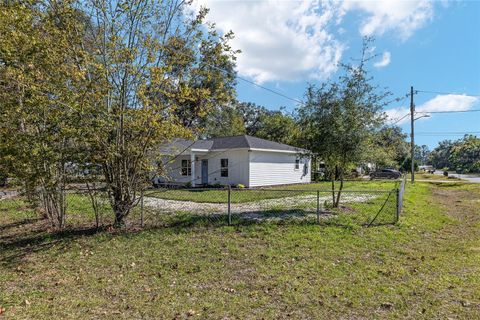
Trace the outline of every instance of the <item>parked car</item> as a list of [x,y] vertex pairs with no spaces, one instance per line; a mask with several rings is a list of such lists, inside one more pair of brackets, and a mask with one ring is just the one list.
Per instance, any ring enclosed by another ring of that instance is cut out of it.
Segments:
[[371,179],[398,179],[400,178],[402,174],[398,171],[393,169],[384,169],[382,170],[378,170],[374,172],[371,173],[370,176]]

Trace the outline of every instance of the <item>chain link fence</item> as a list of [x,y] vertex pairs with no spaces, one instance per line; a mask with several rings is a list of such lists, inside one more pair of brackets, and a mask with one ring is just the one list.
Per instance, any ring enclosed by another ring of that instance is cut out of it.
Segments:
[[[195,188],[153,189],[142,192],[137,199],[137,205],[132,209],[128,221],[129,226],[149,226],[156,227],[210,225],[241,225],[265,222],[280,223],[309,223],[327,225],[355,225],[366,226],[392,224],[397,222],[401,214],[405,184],[404,179],[391,189],[377,190],[339,190],[314,189],[315,185],[248,189],[226,188]],[[113,214],[106,190],[71,189],[66,192],[67,225],[79,225],[93,222],[98,226],[113,224]],[[22,196],[7,196],[0,194],[0,211],[13,210],[26,217],[33,216],[34,210]]]
[[232,225],[250,224],[264,221],[281,223],[292,222],[302,222],[324,224],[349,225],[369,225],[393,224],[399,219],[398,189],[384,190],[353,190],[333,191],[329,190],[274,188],[250,189],[210,189],[196,188],[194,189],[167,189],[151,190],[145,193],[143,201],[143,214],[148,224],[160,225],[179,224],[190,225],[202,223],[216,223]]

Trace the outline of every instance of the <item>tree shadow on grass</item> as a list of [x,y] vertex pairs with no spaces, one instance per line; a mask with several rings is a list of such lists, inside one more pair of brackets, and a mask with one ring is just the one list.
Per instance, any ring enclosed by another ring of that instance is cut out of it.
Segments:
[[[186,213],[181,213],[166,215],[159,214],[148,223],[147,229],[156,229],[167,228],[174,229],[178,232],[184,231],[188,231],[195,228],[212,228],[228,226],[229,225],[238,227],[256,225],[263,223],[281,225],[315,225],[340,227],[350,229],[357,227],[367,226],[371,220],[362,216],[362,219],[358,218],[357,220],[345,218],[347,215],[351,216],[355,216],[356,212],[344,213],[334,213],[330,211],[322,211],[317,218],[316,210],[296,209],[272,209],[268,210],[251,211],[240,213],[232,213],[230,220],[227,214],[223,213],[200,214]],[[372,224],[372,226],[390,225],[395,224],[395,218],[390,221],[378,221]]]
[[[83,225],[60,231],[53,231],[49,228],[48,221],[39,219],[28,219],[0,226],[1,230],[22,226],[26,228],[20,232],[8,233],[0,236],[0,266],[14,268],[23,263],[25,257],[31,254],[48,250],[55,247],[59,250],[66,250],[76,238],[88,237],[107,232],[107,226],[99,228]],[[248,226],[265,224],[286,225],[318,225],[322,227],[337,227],[352,230],[362,226],[358,221],[342,220],[342,214],[335,215],[330,212],[322,212],[317,220],[316,210],[296,209],[271,209],[231,214],[230,225],[237,228]],[[222,228],[229,225],[228,215],[223,213],[202,214],[182,213],[175,214],[159,214],[155,217],[150,217],[143,229],[132,222],[129,228],[113,231],[109,229],[108,233],[119,236],[126,235],[131,235],[144,230],[160,231],[165,230],[172,230],[178,233],[206,229]],[[374,226],[389,225],[394,224],[384,221],[374,224]]]
[[305,223],[312,223],[312,211],[294,209],[276,210],[269,210],[251,211],[240,213],[232,213],[229,224],[229,218],[227,214],[223,213],[204,213],[200,214],[184,213],[180,213],[163,216],[162,214],[157,215],[158,220],[153,222],[150,227],[152,229],[164,228],[187,229],[198,227],[221,227],[229,225],[236,226],[247,226],[266,222],[269,223],[284,223],[288,222]]
[[[43,219],[41,218],[27,218],[22,220],[9,223],[4,225],[0,225],[0,232],[4,232],[10,229],[26,225],[35,223]],[[0,241],[2,237],[0,235]]]
[[[37,227],[22,233],[16,233],[0,237],[0,265],[4,267],[13,268],[21,264],[24,258],[31,254],[49,249],[55,246],[62,249],[67,248],[71,241],[79,237],[91,236],[102,230],[93,227],[73,228],[57,231],[51,231],[47,226],[46,220],[42,219],[38,219],[29,223],[36,223]],[[20,221],[18,225],[22,225]]]

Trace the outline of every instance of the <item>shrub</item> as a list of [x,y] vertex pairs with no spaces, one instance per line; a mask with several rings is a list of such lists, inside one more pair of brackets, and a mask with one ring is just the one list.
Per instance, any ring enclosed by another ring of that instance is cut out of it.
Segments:
[[237,184],[235,187],[240,189],[244,189],[245,187],[246,186],[242,184]]

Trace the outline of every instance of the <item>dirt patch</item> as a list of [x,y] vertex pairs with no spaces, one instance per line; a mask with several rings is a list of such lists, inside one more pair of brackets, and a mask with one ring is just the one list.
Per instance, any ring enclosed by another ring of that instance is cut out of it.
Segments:
[[448,215],[463,222],[469,222],[467,223],[462,223],[462,228],[471,226],[478,230],[478,228],[474,224],[480,222],[480,217],[478,203],[480,200],[480,194],[470,190],[457,189],[449,186],[447,187],[439,186],[432,189],[433,198],[439,203],[443,205]]

